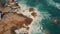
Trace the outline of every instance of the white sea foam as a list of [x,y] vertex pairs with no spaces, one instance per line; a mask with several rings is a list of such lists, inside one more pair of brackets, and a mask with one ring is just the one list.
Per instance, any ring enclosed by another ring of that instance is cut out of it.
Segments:
[[60,9],[60,4],[56,2],[55,2],[52,0],[47,0],[49,6],[50,5],[51,5],[57,8],[58,9]]
[[[49,16],[51,15],[47,12],[41,12],[36,9],[38,8],[32,7],[34,8],[36,13],[37,13],[37,17],[34,18],[31,14],[31,12],[27,12],[29,11],[25,9],[30,7],[32,6],[29,6],[21,2],[18,4],[21,6],[21,10],[18,12],[17,13],[22,13],[24,15],[33,19],[32,23],[29,25],[30,28],[28,32],[30,33],[28,34],[43,34],[42,29],[43,31],[43,28],[41,24],[40,24],[42,20],[42,19],[49,18],[51,18]],[[18,34],[19,34],[19,30],[21,31],[21,29],[19,29],[17,30],[14,31]],[[21,12],[21,11],[22,11],[23,12]],[[24,13],[24,11],[25,11],[25,12]]]
[[[41,26],[37,25],[39,26],[33,25],[35,23],[35,21],[39,21],[40,20],[41,21],[42,20],[41,16],[36,8],[32,7],[34,8],[36,13],[38,14],[36,15],[38,16],[34,17],[30,14],[32,13],[25,9],[31,7],[24,4],[20,4],[19,2],[20,7],[21,5],[21,10],[18,12],[16,13],[20,13],[28,17],[33,19],[32,23],[29,25],[30,29],[29,30],[29,34],[31,34],[31,32],[33,29],[35,32],[36,29],[37,33],[40,32],[41,32],[40,27]],[[18,34],[19,34],[20,31],[18,31],[22,29],[19,29],[14,31]],[[36,23],[38,24],[38,22],[36,22]],[[38,30],[39,30],[40,31],[38,31]],[[34,30],[34,29],[35,29],[35,30]]]

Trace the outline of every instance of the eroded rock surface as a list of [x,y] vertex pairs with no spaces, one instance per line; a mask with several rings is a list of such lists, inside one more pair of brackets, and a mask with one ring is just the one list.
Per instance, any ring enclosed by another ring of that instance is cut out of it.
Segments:
[[[36,17],[37,16],[37,13],[36,13],[34,8],[28,8],[28,9],[27,8],[24,10],[20,9],[23,8],[17,4],[19,4],[11,0],[11,1],[9,0],[9,2],[7,1],[8,3],[4,3],[4,6],[3,5],[0,6],[0,11],[1,13],[0,13],[0,17],[1,19],[0,19],[0,34],[19,34],[19,30],[21,32],[21,31],[27,31],[27,32],[25,32],[25,33],[23,32],[24,34],[28,34],[28,31],[29,31],[29,26],[32,23],[33,19],[32,17]],[[21,30],[21,29],[24,29],[24,30]],[[20,34],[22,34],[22,33],[20,33]],[[10,3],[10,4],[7,4]],[[1,17],[1,16],[3,16]],[[27,9],[27,10],[26,9]],[[32,16],[32,17],[31,17]],[[31,18],[30,17],[31,17]],[[15,30],[16,30],[16,31]]]
[[[29,18],[25,16],[25,18],[22,14],[21,16],[16,14],[10,13],[6,14],[5,15],[3,18],[0,22],[0,26],[1,30],[0,33],[3,34],[7,32],[8,31],[10,31],[10,28],[14,30],[16,28],[18,29],[24,27],[23,25],[24,23],[27,27],[30,23],[31,25],[32,19],[33,18]],[[14,29],[11,27],[15,27]]]

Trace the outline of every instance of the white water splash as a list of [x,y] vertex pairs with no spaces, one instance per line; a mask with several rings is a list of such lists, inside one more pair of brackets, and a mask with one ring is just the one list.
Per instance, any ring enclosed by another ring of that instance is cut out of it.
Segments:
[[[35,10],[38,15],[38,16],[34,18],[35,17],[31,16],[31,13],[27,12],[24,13],[22,12],[21,11],[26,10],[27,11],[29,10],[27,10],[25,9],[31,7],[26,5],[27,4],[22,3],[22,2],[21,0],[19,4],[22,8],[20,9],[23,9],[18,12],[19,14],[20,12],[23,13],[21,14],[23,14],[29,17],[29,14],[31,19],[32,17],[33,21],[29,26],[30,27],[29,31],[29,34],[45,34],[42,32],[43,28],[41,24],[40,24],[42,20],[42,19],[49,18],[51,18],[49,16],[51,15],[47,12],[42,12],[41,10],[41,12],[37,10],[38,9],[34,7],[32,8],[35,8]],[[16,32],[19,34],[19,31]],[[20,30],[21,30],[21,29],[20,28]]]
[[51,5],[59,9],[60,9],[60,4],[55,2],[52,0],[47,0],[49,6],[50,5]]

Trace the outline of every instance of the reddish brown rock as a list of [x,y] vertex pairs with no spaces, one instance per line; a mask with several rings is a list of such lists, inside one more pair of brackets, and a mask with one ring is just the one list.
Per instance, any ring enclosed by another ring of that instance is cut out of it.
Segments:
[[[15,26],[15,28],[20,28],[23,27],[23,24],[24,24],[28,26],[29,24],[31,24],[32,21],[32,18],[24,17],[22,15],[21,16],[20,15],[14,14],[13,13],[7,13],[7,14],[6,13],[2,20],[0,21],[0,26],[2,26],[3,30],[0,33],[2,32],[2,34],[4,34],[5,32],[7,32],[7,31],[11,31],[10,28]],[[12,32],[9,32],[9,34]],[[3,26],[2,25],[3,25]],[[14,28],[13,28],[14,29]],[[27,29],[28,29],[28,28]]]
[[52,20],[52,22],[56,24],[58,20],[56,17],[53,17]]
[[36,10],[33,8],[29,8],[29,10],[30,12]]
[[32,12],[31,14],[34,18],[35,16],[36,18],[37,14],[36,12]]

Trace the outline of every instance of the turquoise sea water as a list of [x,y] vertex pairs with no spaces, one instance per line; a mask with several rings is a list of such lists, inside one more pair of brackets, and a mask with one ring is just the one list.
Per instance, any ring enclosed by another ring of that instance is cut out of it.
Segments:
[[[33,25],[32,23],[33,28],[34,29],[32,29],[30,34],[44,34],[44,31],[47,30],[48,30],[49,34],[60,34],[60,0],[18,0],[19,3],[22,3],[29,6],[37,8],[37,9],[39,12],[41,16],[42,17],[38,17],[38,18],[34,23]],[[54,23],[53,21],[52,23],[52,19],[55,18],[57,19],[57,22]],[[35,29],[39,28],[39,31],[38,31]],[[3,3],[4,3],[4,2],[3,1]]]
[[[37,28],[39,26],[43,28],[39,30],[42,30],[39,32],[35,31],[37,30],[33,30],[32,29],[31,34],[44,34],[44,30],[48,30],[49,32],[49,34],[60,34],[60,0],[18,0],[18,2],[25,4],[29,6],[31,6],[37,8],[40,13],[42,17],[41,16],[42,19],[39,18],[37,22],[36,20],[36,23],[33,24],[35,29],[35,26]],[[54,17],[57,18],[57,22],[56,23],[52,22],[52,20]]]

